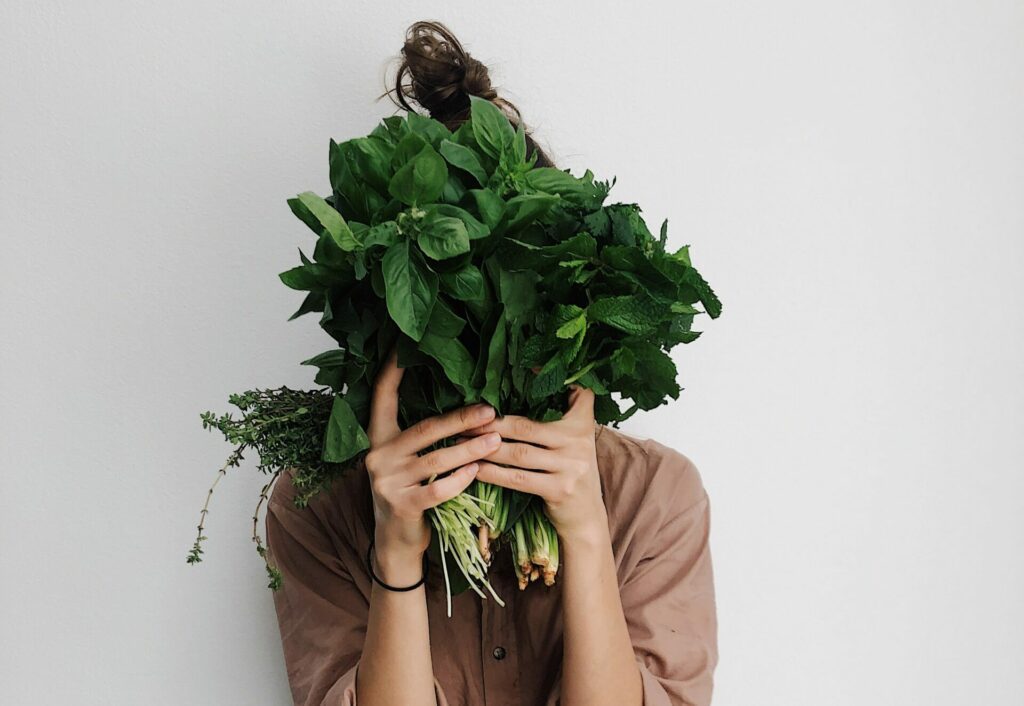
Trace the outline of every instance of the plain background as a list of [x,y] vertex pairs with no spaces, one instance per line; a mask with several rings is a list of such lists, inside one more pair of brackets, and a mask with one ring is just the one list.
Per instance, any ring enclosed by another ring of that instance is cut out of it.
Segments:
[[275,280],[312,241],[284,201],[302,190],[327,191],[327,141],[363,135],[394,108],[381,95],[386,66],[413,20],[441,19],[462,37],[562,166],[618,178],[613,200],[640,202],[653,226],[669,217],[671,245],[684,245],[725,302],[721,319],[701,321],[704,337],[675,351],[685,390],[679,402],[630,421],[624,430],[672,445],[696,461],[712,499],[721,656],[715,699],[718,706],[1018,705],[1024,690],[1024,284],[1024,4],[1007,0],[612,3],[326,2],[5,2],[0,5],[0,453],[0,702],[11,704],[281,705],[289,696],[271,598],[248,532],[261,478],[249,463],[223,480],[212,503],[205,564],[184,563],[204,494],[229,447],[198,423],[202,410],[227,411],[226,395],[255,386],[311,386],[311,371],[297,362],[331,345],[312,318],[286,323],[302,297]]

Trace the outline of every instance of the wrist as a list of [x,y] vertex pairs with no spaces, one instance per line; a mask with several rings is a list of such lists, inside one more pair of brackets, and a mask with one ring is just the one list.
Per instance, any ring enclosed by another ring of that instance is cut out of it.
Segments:
[[403,546],[390,545],[386,543],[379,544],[375,543],[370,558],[372,570],[381,581],[393,586],[408,586],[416,583],[424,576],[423,552]]
[[566,550],[576,553],[586,553],[599,551],[611,546],[611,538],[607,522],[593,522],[588,524],[558,531],[560,541]]

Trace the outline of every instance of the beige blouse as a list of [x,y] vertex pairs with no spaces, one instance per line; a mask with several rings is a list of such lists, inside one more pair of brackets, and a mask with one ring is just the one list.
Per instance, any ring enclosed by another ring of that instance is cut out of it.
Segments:
[[[717,663],[717,627],[709,537],[709,501],[696,466],[686,456],[655,441],[637,438],[603,425],[597,429],[597,455],[617,571],[620,596],[642,678],[645,706],[705,706],[711,702],[713,671]],[[366,630],[371,583],[364,560],[373,529],[372,503],[366,471],[360,462],[302,509],[295,507],[290,476],[283,473],[270,499],[266,527],[269,556],[283,574],[283,587],[273,594],[294,706],[356,706],[355,678]],[[438,706],[558,706],[563,640],[560,582],[549,588],[538,581],[519,591],[507,547],[494,556],[489,578],[505,607],[467,591],[454,597],[451,618],[447,617],[444,578],[439,565],[431,565],[426,588],[433,670]]]

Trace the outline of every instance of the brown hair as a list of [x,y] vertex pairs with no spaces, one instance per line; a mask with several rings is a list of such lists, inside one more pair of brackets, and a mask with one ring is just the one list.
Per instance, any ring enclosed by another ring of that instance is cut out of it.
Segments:
[[[498,95],[491,83],[487,67],[468,53],[451,31],[442,23],[435,21],[419,21],[409,26],[401,53],[401,61],[392,88],[385,93],[399,106],[410,112],[416,112],[407,97],[428,111],[429,115],[453,131],[469,119],[471,94],[491,101],[507,115],[515,127],[523,121],[520,112],[513,104]],[[535,152],[537,156],[536,167],[554,166],[552,161],[537,144],[524,124],[528,158]]]

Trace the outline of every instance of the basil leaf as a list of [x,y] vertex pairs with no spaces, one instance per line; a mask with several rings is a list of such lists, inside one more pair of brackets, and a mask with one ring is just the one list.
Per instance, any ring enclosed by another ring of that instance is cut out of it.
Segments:
[[437,204],[428,209],[428,215],[440,215],[458,218],[465,225],[469,239],[474,240],[483,238],[490,234],[489,228],[470,213],[464,209],[450,204]]
[[427,256],[437,260],[444,260],[468,252],[471,248],[468,234],[465,224],[457,218],[445,216],[436,216],[424,222],[424,230],[417,235],[417,242],[420,248]]
[[447,337],[430,331],[425,334],[419,343],[419,349],[433,358],[440,364],[450,382],[457,387],[467,404],[479,398],[468,384],[473,375],[474,363],[473,357],[462,343],[456,338]]
[[468,263],[461,268],[453,272],[444,273],[440,274],[440,286],[447,293],[459,300],[468,301],[482,299],[485,295],[485,287],[482,274],[478,268]]
[[471,149],[449,140],[443,140],[440,144],[440,154],[452,165],[472,175],[481,186],[485,186],[488,180],[488,176],[476,153]]
[[507,349],[506,345],[507,335],[505,314],[503,309],[497,321],[496,326],[487,348],[487,366],[485,370],[485,383],[481,396],[497,410],[501,410],[503,406],[500,394],[500,384],[507,365]]
[[391,166],[392,170],[397,170],[404,166],[429,144],[428,141],[418,134],[410,132],[403,137],[397,144],[391,159]]
[[504,213],[505,207],[505,203],[500,196],[489,190],[474,189],[467,192],[475,203],[476,208],[484,224],[490,229],[494,229],[500,222]]
[[331,413],[325,433],[322,457],[324,461],[336,463],[344,463],[360,452],[368,448],[370,444],[367,435],[358,421],[352,409],[342,396],[336,395],[333,402]]
[[301,265],[279,274],[281,281],[290,288],[302,291],[309,291],[327,287],[334,283],[343,279],[340,273],[326,266],[315,263]]
[[557,196],[546,194],[522,194],[512,198],[507,202],[503,216],[498,228],[502,234],[518,232],[547,213],[558,200]]
[[561,196],[572,199],[579,199],[588,195],[592,188],[567,172],[553,167],[541,167],[532,169],[526,173],[524,178],[528,186],[538,191]]
[[370,228],[366,233],[363,240],[363,246],[367,249],[378,245],[387,247],[397,241],[398,237],[397,224],[393,221],[386,221]]
[[452,136],[451,132],[444,124],[437,120],[411,111],[407,116],[409,131],[422,137],[435,148],[444,140]]
[[496,159],[505,151],[511,148],[515,134],[508,117],[496,106],[490,101],[480,97],[471,95],[471,123],[473,134],[481,150],[485,153]]
[[388,312],[402,331],[415,341],[419,341],[425,332],[438,290],[437,275],[427,268],[420,260],[409,239],[390,245],[382,260],[382,268],[386,291],[386,300]]
[[407,205],[425,204],[436,200],[444,188],[448,176],[446,164],[441,156],[429,145],[425,145],[422,149],[394,174],[387,189],[392,196]]
[[352,251],[359,245],[351,229],[342,216],[322,198],[313,192],[304,192],[288,202],[294,212],[309,225],[307,217],[311,217],[315,222],[319,224],[322,230],[328,233],[337,246],[343,251]]

